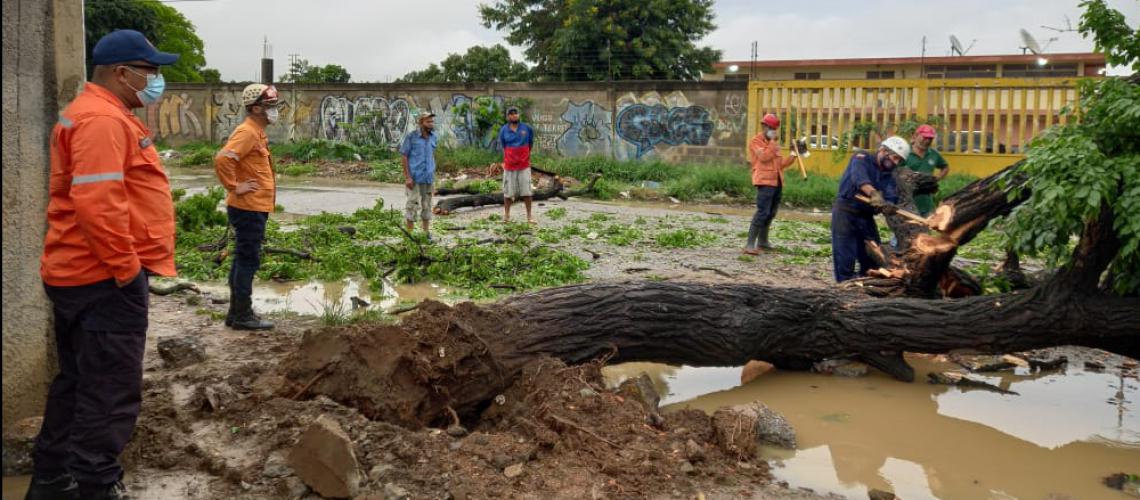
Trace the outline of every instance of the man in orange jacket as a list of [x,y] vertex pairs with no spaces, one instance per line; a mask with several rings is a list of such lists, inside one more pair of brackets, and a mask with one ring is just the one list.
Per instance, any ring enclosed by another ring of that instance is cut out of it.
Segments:
[[273,323],[259,317],[252,309],[252,283],[260,264],[261,245],[264,238],[269,214],[274,211],[276,190],[274,171],[265,128],[278,120],[278,93],[274,86],[262,84],[250,84],[243,90],[242,101],[247,113],[245,120],[234,129],[225,145],[215,157],[215,168],[217,177],[228,193],[226,201],[229,223],[235,230],[235,251],[229,276],[230,308],[225,320],[225,325],[240,330],[264,330],[274,328]]
[[140,32],[120,29],[101,38],[92,50],[93,78],[61,114],[51,136],[50,202],[47,211],[48,226],[41,263],[41,277],[52,304],[59,371],[49,390],[44,420],[33,451],[34,474],[26,499],[115,499],[124,497],[123,471],[118,458],[132,435],[141,408],[142,363],[148,323],[148,273],[174,277],[175,221],[170,186],[148,129],[130,110],[159,102],[165,85],[159,67],[175,63],[179,55],[159,52]]
[[794,160],[794,156],[781,157],[778,136],[779,119],[773,114],[766,114],[761,121],[761,130],[750,142],[749,149],[752,155],[752,182],[757,190],[756,202],[757,208],[751,223],[746,244],[743,253],[751,255],[758,255],[762,249],[772,249],[768,238],[770,225],[776,214],[780,201],[784,179],[783,170],[791,166]]

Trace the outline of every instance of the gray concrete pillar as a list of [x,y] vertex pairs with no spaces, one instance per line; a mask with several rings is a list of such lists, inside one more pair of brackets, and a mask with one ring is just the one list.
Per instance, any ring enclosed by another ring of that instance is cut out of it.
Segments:
[[4,0],[3,5],[3,179],[3,313],[3,425],[5,429],[17,419],[41,414],[48,384],[55,371],[49,303],[44,295],[39,274],[39,262],[46,225],[45,216],[48,198],[50,132],[59,112],[78,92],[84,81],[84,24],[82,0]]

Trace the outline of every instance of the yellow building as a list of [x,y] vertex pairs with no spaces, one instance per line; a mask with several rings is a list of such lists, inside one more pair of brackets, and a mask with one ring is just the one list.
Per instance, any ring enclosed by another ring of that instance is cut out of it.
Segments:
[[[917,119],[934,124],[939,134],[935,144],[959,174],[987,175],[1021,158],[1029,141],[1046,128],[1070,120],[1079,98],[1077,82],[1080,78],[1101,76],[1106,63],[1102,54],[1051,54],[1046,61],[1034,56],[961,56],[957,57],[779,61],[727,61],[717,64],[718,73],[707,78],[750,80],[748,94],[748,134],[755,134],[764,113],[776,113],[790,132],[783,140],[805,139],[814,153],[805,166],[811,170],[833,174],[842,169],[842,158],[837,157],[846,144],[866,147],[896,132],[904,122]],[[873,131],[859,140],[858,131]]]
[[989,55],[971,56],[823,59],[738,61],[722,61],[714,64],[712,72],[702,75],[702,79],[710,81],[737,80],[765,81],[770,80],[861,80],[935,78],[1019,78],[1097,76],[1103,74],[1106,64],[1104,55],[1096,53],[1058,53],[1041,57],[1034,55]]

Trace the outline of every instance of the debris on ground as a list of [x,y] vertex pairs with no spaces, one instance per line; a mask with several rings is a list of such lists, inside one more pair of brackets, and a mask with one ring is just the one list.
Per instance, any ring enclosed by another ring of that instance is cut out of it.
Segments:
[[18,421],[3,433],[3,472],[4,476],[30,474],[32,470],[32,453],[34,446],[34,442],[42,425],[43,417],[30,417]]
[[202,362],[206,359],[206,351],[200,340],[194,336],[180,336],[182,337],[167,338],[158,342],[158,353],[167,368],[176,369]]

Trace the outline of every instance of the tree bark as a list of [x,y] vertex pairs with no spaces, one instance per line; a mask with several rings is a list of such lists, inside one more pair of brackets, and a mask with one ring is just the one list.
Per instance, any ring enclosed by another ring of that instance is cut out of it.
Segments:
[[913,299],[874,299],[833,289],[816,290],[748,285],[719,285],[649,282],[643,283],[577,285],[546,290],[505,299],[504,304],[514,309],[532,328],[516,337],[513,356],[555,356],[571,364],[586,361],[617,348],[612,361],[649,361],[697,366],[740,366],[751,360],[763,360],[785,368],[803,368],[818,360],[905,352],[944,353],[958,348],[1000,353],[1069,344],[1110,349],[1134,357],[1140,343],[1140,300],[1100,295],[1071,295],[1060,298],[1045,288],[999,295],[940,301]]
[[[865,290],[876,296],[903,296],[927,298],[964,296],[981,292],[974,281],[963,271],[950,267],[959,247],[966,244],[987,227],[991,220],[1007,215],[1030,196],[1026,177],[1020,170],[1022,162],[1018,162],[988,177],[978,180],[943,200],[928,219],[926,225],[894,215],[887,217],[888,223],[900,241],[900,250],[885,255],[886,270],[867,280],[848,282],[845,287]],[[900,176],[900,182],[907,183],[913,178],[924,183],[918,173],[912,176]],[[915,191],[914,186],[903,187],[904,192]]]

